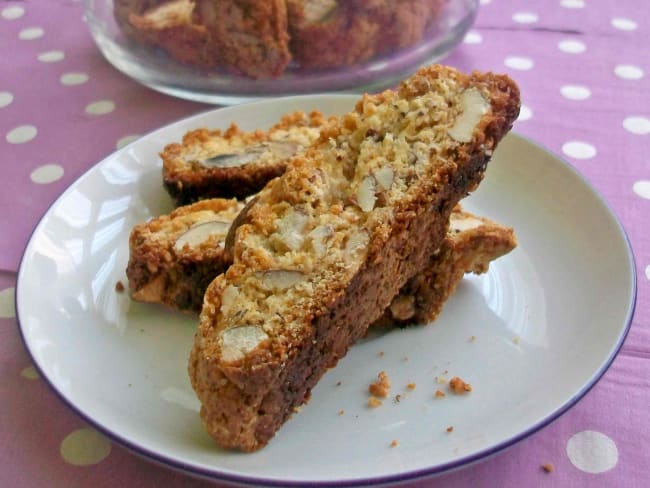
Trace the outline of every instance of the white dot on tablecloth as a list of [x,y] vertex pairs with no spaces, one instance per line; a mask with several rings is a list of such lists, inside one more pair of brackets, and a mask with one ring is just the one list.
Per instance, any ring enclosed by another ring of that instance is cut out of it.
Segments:
[[110,454],[111,448],[111,444],[109,440],[101,434],[93,429],[89,428],[82,428],[74,431],[64,438],[60,446],[60,452],[62,457],[67,463],[78,466],[86,466],[96,464],[102,461]]
[[586,430],[575,434],[568,440],[566,448],[567,454],[572,464],[577,468],[584,472],[595,474],[607,471],[615,467],[618,461],[618,450],[614,441],[607,436],[599,432]]
[[508,67],[518,70],[528,70],[532,68],[534,64],[533,60],[529,58],[525,57],[513,56],[509,56],[504,60],[504,64]]
[[110,100],[100,100],[88,104],[85,108],[85,112],[92,115],[102,115],[107,114],[111,112],[115,109],[115,103]]
[[570,141],[562,145],[562,152],[570,157],[577,159],[589,159],[594,157],[597,153],[596,148],[592,145],[588,143],[579,141]]
[[480,4],[486,5],[487,4],[491,3],[491,0],[480,0]]
[[584,52],[586,49],[586,45],[582,41],[567,39],[569,40],[563,40],[558,43],[558,49],[563,52],[571,54],[578,54]]
[[10,6],[5,8],[1,11],[1,15],[4,19],[11,20],[17,19],[23,16],[25,12],[24,8],[20,6]]
[[482,42],[482,35],[475,31],[469,31],[465,36],[463,40],[464,43],[469,44],[478,44]]
[[15,317],[15,287],[10,287],[4,289],[0,291],[0,318],[11,318]]
[[646,266],[645,270],[645,274],[647,279],[650,280],[650,265],[649,265],[647,266]]
[[630,19],[620,17],[616,17],[611,19],[611,23],[613,27],[620,30],[627,31],[632,31],[637,29],[637,23]]
[[139,134],[130,134],[119,139],[116,143],[116,149],[120,149],[141,137]]
[[72,72],[70,73],[66,73],[60,76],[60,83],[66,86],[80,85],[88,81],[89,77],[86,73],[76,72]]
[[40,376],[38,372],[34,366],[30,366],[25,368],[21,371],[21,376],[24,378],[31,380],[35,380],[39,379]]
[[39,167],[32,171],[30,175],[31,180],[35,183],[40,184],[48,184],[58,180],[62,177],[64,173],[64,168],[57,164],[47,164]]
[[522,104],[520,108],[520,112],[517,120],[520,121],[525,121],[531,119],[533,114],[531,109],[527,106]]
[[580,8],[584,8],[585,5],[584,0],[561,0],[560,5],[565,8],[576,9]]
[[9,131],[6,136],[7,143],[16,144],[20,144],[28,142],[32,140],[36,136],[38,131],[36,127],[32,125],[24,125],[13,128]]
[[534,23],[538,21],[538,14],[531,12],[516,12],[512,17],[513,21],[524,24]]
[[3,91],[1,92],[0,93],[0,108],[6,107],[12,103],[13,99],[14,98],[12,93],[7,91]]
[[64,52],[57,50],[52,50],[54,51],[49,51],[41,53],[38,55],[37,59],[42,62],[48,63],[59,62],[65,58]]
[[633,185],[633,191],[639,196],[646,199],[650,199],[650,180],[638,180]]
[[44,30],[39,27],[30,27],[21,30],[18,36],[20,40],[33,40],[41,38],[44,34]]
[[588,99],[591,95],[591,91],[586,87],[578,85],[565,85],[561,87],[560,91],[563,97],[572,100],[583,100]]
[[614,71],[617,76],[624,79],[635,80],[642,78],[645,75],[642,69],[634,65],[617,65]]
[[650,133],[650,119],[640,116],[631,116],[624,119],[623,124],[624,128],[631,133],[641,135],[645,135]]

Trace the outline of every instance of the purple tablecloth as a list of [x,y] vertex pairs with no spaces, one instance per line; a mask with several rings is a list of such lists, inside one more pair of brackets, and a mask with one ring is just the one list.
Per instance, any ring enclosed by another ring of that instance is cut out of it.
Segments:
[[[513,0],[483,0],[477,22],[464,41],[444,62],[465,70],[478,69],[510,73],[520,85],[523,95],[522,113],[514,128],[567,159],[602,193],[626,228],[634,251],[638,278],[638,299],[633,325],[620,353],[600,382],[573,408],[549,426],[506,451],[481,463],[410,486],[647,486],[650,481],[650,147],[650,9],[644,0],[540,0],[524,2]],[[74,0],[0,0],[0,160],[5,187],[0,197],[0,486],[169,486],[203,486],[208,484],[145,461],[104,438],[68,409],[38,376],[21,341],[15,317],[14,293],[20,257],[34,227],[52,202],[90,166],[136,136],[184,116],[205,110],[206,106],[167,97],[143,87],[117,72],[100,56],[82,20],[82,3]],[[555,467],[550,474],[540,467],[548,462]]]

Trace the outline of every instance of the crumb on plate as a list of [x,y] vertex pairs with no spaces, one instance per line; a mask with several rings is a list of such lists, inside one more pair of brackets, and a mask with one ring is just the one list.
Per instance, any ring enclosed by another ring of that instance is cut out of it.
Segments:
[[379,397],[387,398],[391,385],[390,380],[384,371],[381,371],[378,375],[378,380],[370,384],[368,388],[369,392],[373,395]]
[[449,386],[452,391],[457,394],[461,394],[472,391],[471,385],[463,380],[459,377],[455,376],[449,380]]

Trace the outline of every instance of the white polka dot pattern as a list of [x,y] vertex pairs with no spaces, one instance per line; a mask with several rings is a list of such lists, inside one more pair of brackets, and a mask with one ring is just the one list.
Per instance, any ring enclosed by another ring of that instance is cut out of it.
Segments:
[[70,73],[66,73],[60,76],[60,81],[62,85],[69,86],[78,85],[86,83],[90,77],[85,73],[80,73],[72,72]]
[[464,43],[469,44],[479,44],[482,42],[482,38],[481,34],[475,31],[469,31],[465,36],[463,40]]
[[630,80],[637,80],[643,78],[644,72],[640,67],[633,65],[629,65],[626,64],[622,65],[617,65],[614,71],[616,75],[620,78]]
[[637,29],[637,24],[635,21],[625,18],[618,17],[612,19],[611,22],[612,26],[619,30],[628,31],[632,31]]
[[70,464],[78,466],[85,466],[97,464],[106,458],[111,453],[111,446],[110,441],[101,434],[93,429],[89,428],[83,428],[75,431],[68,435],[62,442],[60,448],[61,455],[64,461]]
[[628,132],[639,135],[645,135],[650,133],[650,119],[645,117],[637,116],[631,116],[624,119],[623,126]]
[[591,91],[587,87],[575,85],[565,85],[561,87],[560,91],[563,97],[572,100],[584,100],[588,99],[591,95]]
[[650,180],[638,180],[633,185],[633,191],[640,197],[646,199],[650,199]]
[[7,134],[6,137],[7,142],[14,144],[20,144],[25,143],[30,141],[36,137],[38,131],[36,127],[32,125],[22,125],[10,130]]
[[14,6],[5,7],[0,13],[3,18],[7,20],[14,20],[19,18],[23,16],[25,12],[24,8],[15,4]]
[[15,287],[10,287],[4,289],[0,291],[0,318],[11,318],[15,317],[15,307],[14,303],[15,297]]
[[564,53],[573,54],[579,54],[585,52],[586,48],[585,44],[581,41],[570,39],[564,40],[558,43],[558,49]]
[[647,265],[645,269],[645,274],[646,278],[650,281],[650,265]]
[[522,104],[520,108],[520,111],[519,116],[517,120],[520,121],[526,121],[532,118],[533,114],[532,110],[527,106],[523,104]]
[[561,0],[560,5],[565,8],[572,9],[577,9],[584,8],[585,4],[584,0]]
[[46,63],[52,63],[62,61],[65,57],[64,52],[58,50],[49,51],[45,52],[39,54],[37,58],[40,61]]
[[120,149],[125,146],[136,140],[141,136],[137,134],[131,134],[133,135],[128,135],[121,138],[116,142],[116,149]]
[[530,58],[517,56],[509,56],[504,60],[504,64],[508,67],[517,70],[529,70],[534,66],[534,62]]
[[86,106],[85,111],[87,114],[96,115],[102,115],[107,114],[111,112],[115,109],[115,102],[108,100],[100,100],[91,103]]
[[37,168],[31,173],[30,177],[33,182],[39,184],[46,184],[51,183],[58,180],[63,176],[64,172],[64,168],[59,165],[55,164],[47,164]]
[[596,148],[592,145],[586,142],[576,141],[571,141],[566,143],[562,147],[562,152],[566,155],[573,158],[578,159],[589,159],[594,157],[597,153]]
[[567,443],[566,450],[571,463],[577,468],[584,472],[594,474],[608,471],[615,467],[618,461],[618,450],[616,444],[611,438],[599,432],[589,430],[580,432],[572,436]]
[[534,23],[538,21],[538,16],[536,13],[528,12],[519,12],[514,14],[512,18],[515,22],[523,24],[527,24]]
[[1,91],[0,94],[0,108],[6,107],[7,106],[11,104],[14,98],[13,94],[11,92],[5,91]]
[[39,27],[33,27],[29,28],[26,28],[20,31],[18,36],[20,40],[33,40],[41,38],[44,34],[44,30]]

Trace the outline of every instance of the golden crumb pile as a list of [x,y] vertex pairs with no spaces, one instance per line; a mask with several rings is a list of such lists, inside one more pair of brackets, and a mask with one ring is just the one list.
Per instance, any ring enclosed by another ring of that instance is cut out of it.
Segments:
[[449,386],[452,391],[457,394],[461,394],[472,391],[471,385],[463,380],[459,377],[456,376],[449,380]]
[[381,371],[378,375],[378,380],[370,384],[368,389],[371,394],[375,396],[385,398],[388,396],[391,384],[390,380],[384,371]]

